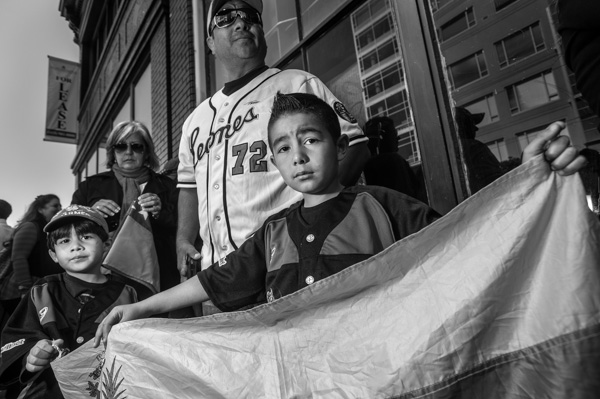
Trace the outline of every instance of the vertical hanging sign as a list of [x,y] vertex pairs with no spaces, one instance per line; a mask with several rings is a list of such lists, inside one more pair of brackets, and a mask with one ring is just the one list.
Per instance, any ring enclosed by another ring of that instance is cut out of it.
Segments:
[[77,118],[79,111],[79,92],[80,88],[79,75],[80,67],[78,63],[48,56],[49,60],[48,90],[46,124],[44,141],[60,142],[65,143],[76,144],[78,128]]

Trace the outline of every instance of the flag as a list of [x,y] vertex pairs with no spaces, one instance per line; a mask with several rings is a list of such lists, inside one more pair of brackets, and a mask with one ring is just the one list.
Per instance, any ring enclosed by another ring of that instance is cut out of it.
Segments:
[[109,335],[102,378],[102,388],[132,398],[429,398],[600,398],[600,227],[597,219],[586,206],[583,187],[577,175],[564,177],[552,172],[541,156],[508,173],[458,206],[443,218],[371,258],[287,296],[249,310],[192,319],[146,319],[117,324]]
[[150,216],[148,212],[144,211],[136,199],[128,210],[124,221],[117,233],[110,249],[103,263],[104,267],[117,274],[141,284],[153,293],[160,292],[160,285],[159,266],[150,221],[148,220]]
[[98,348],[93,348],[93,340],[91,340],[64,357],[58,358],[51,362],[51,366],[56,377],[63,395],[65,399],[74,399],[87,398],[91,397],[101,399],[100,392],[100,376],[104,362],[104,348],[101,344]]
[[80,77],[80,65],[74,62],[49,56],[48,88],[47,93],[47,103],[45,137],[45,141],[61,142],[65,143],[76,144],[78,128],[77,119],[79,111]]

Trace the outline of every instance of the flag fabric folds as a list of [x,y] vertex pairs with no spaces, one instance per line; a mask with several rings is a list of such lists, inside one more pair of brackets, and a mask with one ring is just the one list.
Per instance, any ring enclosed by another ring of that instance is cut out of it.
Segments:
[[100,399],[100,377],[104,360],[105,351],[103,345],[93,349],[93,341],[89,341],[66,356],[55,360],[50,364],[59,383],[62,392],[65,399],[96,398]]
[[159,265],[153,238],[151,225],[148,219],[150,216],[148,212],[144,211],[136,199],[128,210],[124,221],[117,233],[110,249],[103,262],[104,267],[117,274],[141,284],[147,288],[154,294],[160,291]]
[[145,319],[116,325],[109,336],[101,385],[108,392],[117,392],[129,398],[568,398],[600,398],[600,314],[600,224],[586,207],[584,192],[578,176],[561,177],[552,172],[540,156],[504,176],[464,202],[435,223],[369,259],[279,300],[244,311],[183,320]]

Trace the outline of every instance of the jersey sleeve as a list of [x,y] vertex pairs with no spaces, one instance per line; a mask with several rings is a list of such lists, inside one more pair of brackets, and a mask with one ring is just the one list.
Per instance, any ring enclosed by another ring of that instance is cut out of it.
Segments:
[[265,242],[265,224],[256,233],[242,244],[239,248],[206,269],[199,272],[197,276],[212,302],[222,311],[233,311],[249,305],[262,303],[266,302],[265,283],[267,270],[266,265]]
[[349,139],[349,146],[364,142],[368,142],[368,138],[364,134],[357,121],[353,115],[349,112],[345,106],[327,87],[322,81],[315,76],[310,75],[300,89],[301,92],[312,94],[317,96],[329,104],[333,108],[337,115],[341,126],[341,133],[346,135]]
[[182,128],[182,134],[179,146],[179,150],[178,154],[179,162],[177,173],[177,188],[196,188],[196,184],[194,170],[194,161],[193,146],[191,142],[191,137],[193,133],[189,131],[189,126],[195,113],[200,111],[196,108],[187,118]]

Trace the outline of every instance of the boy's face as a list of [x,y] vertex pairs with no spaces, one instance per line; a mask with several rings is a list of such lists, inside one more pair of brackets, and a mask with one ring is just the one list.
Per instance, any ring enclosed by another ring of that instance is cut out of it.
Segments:
[[93,282],[89,280],[96,276],[100,271],[104,249],[108,242],[104,243],[100,237],[93,233],[85,233],[78,237],[74,227],[71,227],[71,231],[70,236],[61,238],[56,241],[54,251],[49,250],[49,253],[53,260],[59,264],[67,273],[83,280]]
[[344,157],[348,144],[347,136],[343,135],[336,143],[319,118],[312,114],[296,113],[282,116],[273,123],[269,132],[269,139],[272,144],[273,155],[270,159],[278,169],[287,185],[304,194],[305,201],[309,206],[307,196],[320,196],[339,192],[343,188],[339,182],[338,175],[338,162]]

